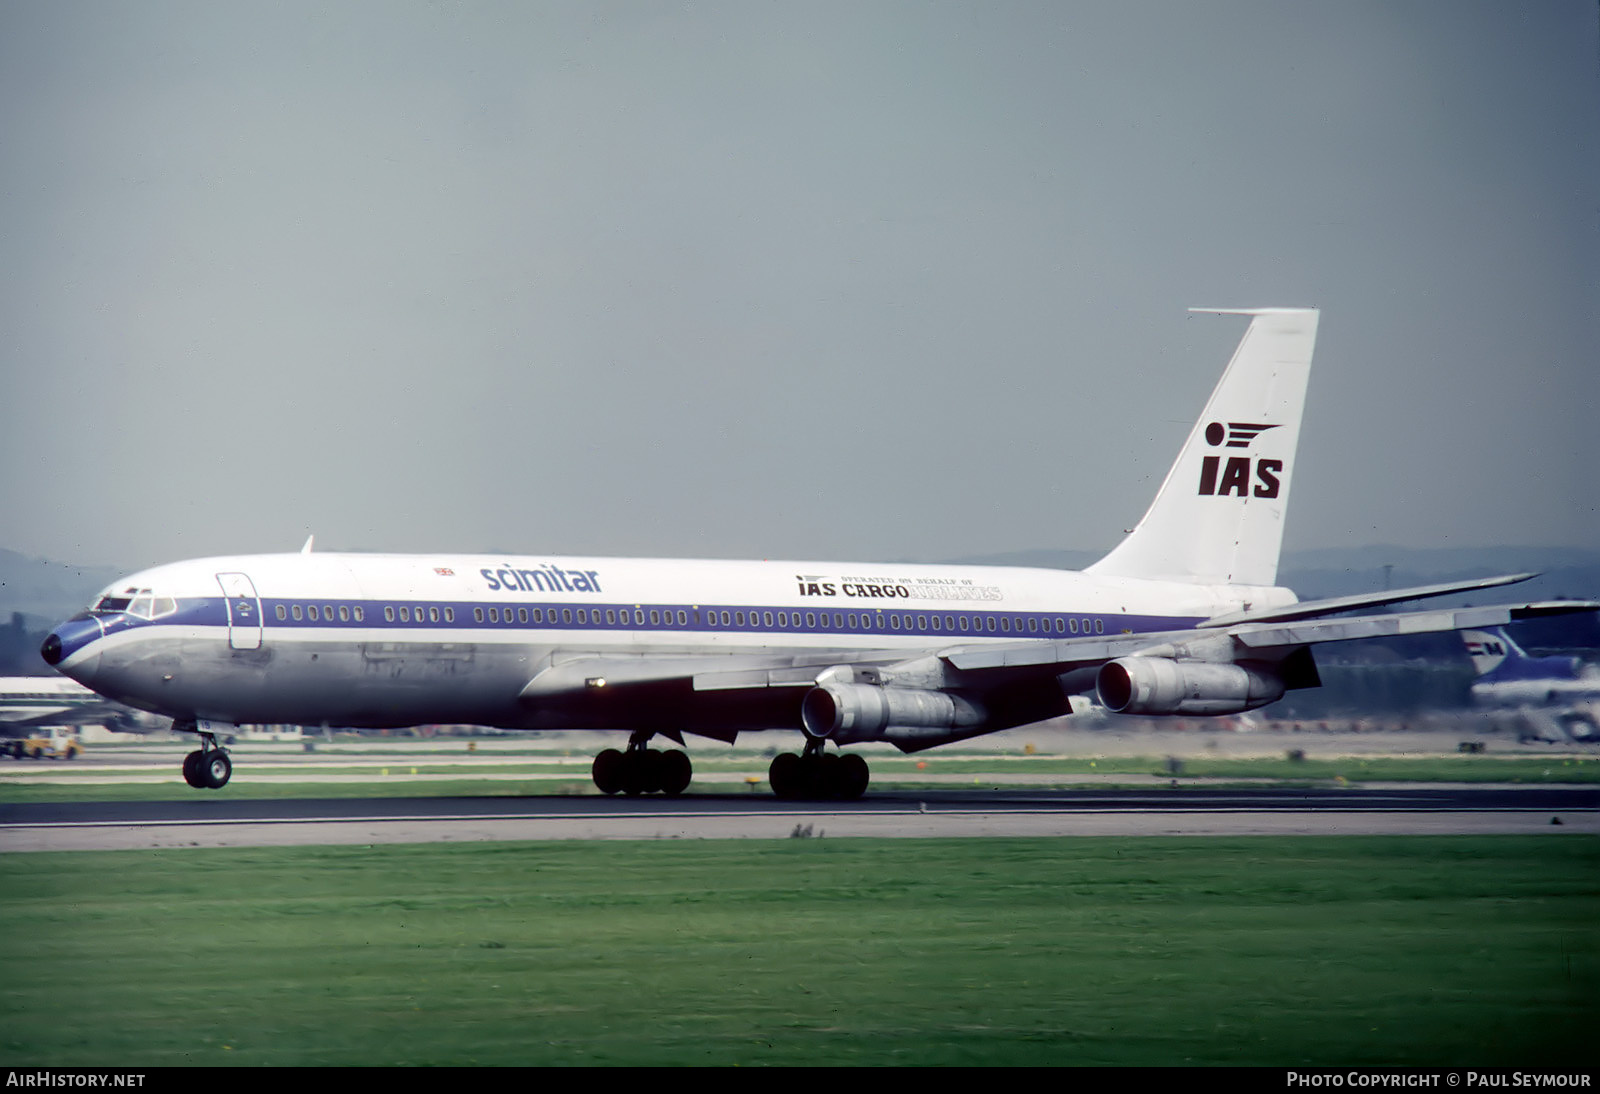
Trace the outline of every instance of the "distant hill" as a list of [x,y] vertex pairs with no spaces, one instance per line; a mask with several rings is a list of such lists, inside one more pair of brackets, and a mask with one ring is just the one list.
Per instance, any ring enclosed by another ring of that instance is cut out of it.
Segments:
[[94,567],[66,564],[26,556],[0,547],[0,619],[10,619],[13,613],[22,613],[29,626],[52,625],[86,607],[97,592],[127,571],[108,567]]

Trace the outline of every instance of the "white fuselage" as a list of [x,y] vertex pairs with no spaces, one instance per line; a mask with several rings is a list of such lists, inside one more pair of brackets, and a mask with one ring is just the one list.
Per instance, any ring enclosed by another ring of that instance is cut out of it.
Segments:
[[1288,589],[1107,578],[1045,569],[884,564],[488,556],[301,554],[208,558],[144,570],[112,585],[92,609],[59,629],[59,670],[112,698],[167,716],[213,721],[385,726],[454,723],[520,728],[796,728],[789,696],[693,696],[668,688],[645,703],[608,704],[595,695],[524,695],[531,680],[556,665],[587,658],[689,665],[697,671],[780,664],[815,665],[911,657],[948,647],[1177,629],[1225,612],[1293,603]]

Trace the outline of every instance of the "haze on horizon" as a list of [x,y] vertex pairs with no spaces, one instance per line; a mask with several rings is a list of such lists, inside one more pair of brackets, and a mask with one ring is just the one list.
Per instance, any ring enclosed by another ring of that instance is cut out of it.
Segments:
[[1600,544],[1595,422],[1600,403],[1600,18],[1593,3],[937,3],[214,4],[161,1],[136,5],[22,2],[0,6],[0,237],[4,242],[0,384],[0,547],[68,562],[134,567],[199,555],[318,548],[823,559],[944,559],[1034,548],[1105,550],[1141,515],[1243,330],[1245,319],[1185,314],[1189,306],[1319,305],[1323,311],[1285,548]]

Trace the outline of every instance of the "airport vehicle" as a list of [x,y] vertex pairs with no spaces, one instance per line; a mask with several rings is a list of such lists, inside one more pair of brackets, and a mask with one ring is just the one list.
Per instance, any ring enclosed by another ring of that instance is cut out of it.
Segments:
[[1477,678],[1470,689],[1473,701],[1481,706],[1519,710],[1524,716],[1521,734],[1529,739],[1588,742],[1600,741],[1600,669],[1576,657],[1559,655],[1537,657],[1527,654],[1503,628],[1464,631],[1460,632]]
[[0,741],[0,755],[21,759],[76,759],[83,750],[71,728],[61,726],[37,728],[23,737]]
[[222,786],[232,763],[216,736],[242,721],[388,727],[454,722],[512,729],[602,729],[629,732],[627,748],[602,750],[593,763],[594,783],[605,792],[680,794],[692,776],[687,753],[649,748],[656,735],[682,744],[684,732],[726,741],[755,730],[799,731],[804,748],[774,758],[768,780],[779,797],[857,798],[869,783],[865,760],[826,749],[883,741],[910,752],[1067,713],[1072,696],[1093,692],[1112,713],[1195,715],[1242,713],[1319,682],[1311,646],[1368,637],[1497,625],[1533,615],[1596,609],[1600,604],[1567,602],[1348,616],[1338,613],[1525,580],[1518,575],[1302,603],[1274,580],[1319,312],[1311,308],[1218,310],[1250,318],[1244,337],[1143,519],[1108,555],[1084,571],[901,564],[313,553],[224,557],[157,566],[119,581],[45,639],[44,660],[102,694],[167,717],[202,740],[183,767],[191,786]]

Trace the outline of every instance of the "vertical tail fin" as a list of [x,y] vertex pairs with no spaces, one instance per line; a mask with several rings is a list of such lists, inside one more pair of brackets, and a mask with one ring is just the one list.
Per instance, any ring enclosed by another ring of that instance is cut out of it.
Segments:
[[1317,309],[1193,309],[1252,316],[1251,323],[1149,510],[1120,544],[1087,571],[1100,576],[1149,578],[1202,583],[1273,585],[1276,581],[1283,525],[1319,316]]
[[1490,674],[1509,658],[1516,662],[1526,657],[1504,631],[1497,628],[1491,631],[1477,630],[1463,630],[1460,634],[1473,667],[1474,675],[1480,677]]

